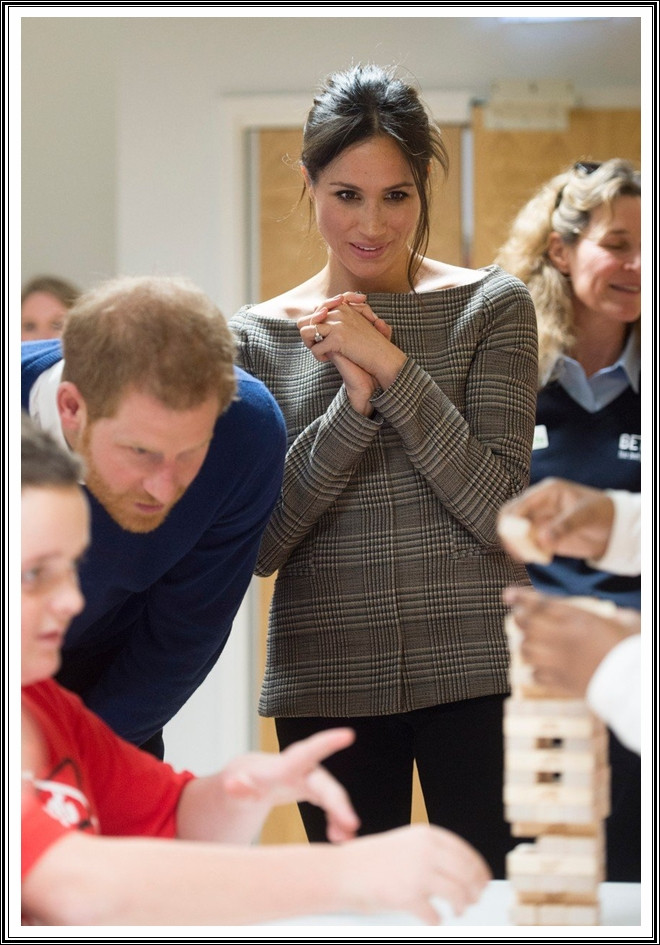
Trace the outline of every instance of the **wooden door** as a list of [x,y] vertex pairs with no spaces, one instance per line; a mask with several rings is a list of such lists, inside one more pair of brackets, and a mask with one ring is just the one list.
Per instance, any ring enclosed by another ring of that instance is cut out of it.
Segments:
[[472,266],[483,266],[490,263],[507,237],[509,226],[518,211],[544,182],[579,160],[604,160],[616,157],[627,159],[640,167],[641,153],[641,117],[638,109],[575,109],[570,112],[566,131],[510,130],[489,130],[484,125],[484,107],[474,107],[472,116],[474,160],[474,239],[472,249]]

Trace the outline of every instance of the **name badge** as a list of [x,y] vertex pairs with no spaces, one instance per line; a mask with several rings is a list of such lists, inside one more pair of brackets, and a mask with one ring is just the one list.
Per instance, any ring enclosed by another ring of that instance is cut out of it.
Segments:
[[532,450],[535,450],[547,448],[549,444],[547,429],[544,424],[535,425],[534,437],[533,439]]

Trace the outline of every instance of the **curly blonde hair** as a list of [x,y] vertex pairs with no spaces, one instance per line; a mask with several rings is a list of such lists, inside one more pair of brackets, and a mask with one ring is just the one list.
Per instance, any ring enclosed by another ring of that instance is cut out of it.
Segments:
[[539,347],[539,387],[544,386],[549,380],[558,355],[569,349],[575,340],[573,305],[570,284],[564,275],[554,266],[548,254],[550,235],[555,231],[566,245],[576,243],[588,225],[593,211],[602,206],[611,215],[615,199],[621,196],[641,196],[641,175],[630,162],[622,159],[612,159],[601,163],[579,162],[546,182],[519,212],[513,223],[507,240],[497,254],[496,261],[502,268],[521,279],[529,288],[537,313]]

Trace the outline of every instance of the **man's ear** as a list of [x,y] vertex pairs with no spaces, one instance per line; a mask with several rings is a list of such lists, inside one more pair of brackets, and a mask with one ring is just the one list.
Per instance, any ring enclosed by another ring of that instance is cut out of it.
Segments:
[[549,236],[547,253],[550,260],[557,270],[564,275],[569,275],[570,271],[569,248],[557,232],[552,231]]
[[85,401],[74,382],[62,381],[58,388],[56,398],[57,406],[64,435],[70,445],[75,446],[77,440],[87,424],[87,413]]

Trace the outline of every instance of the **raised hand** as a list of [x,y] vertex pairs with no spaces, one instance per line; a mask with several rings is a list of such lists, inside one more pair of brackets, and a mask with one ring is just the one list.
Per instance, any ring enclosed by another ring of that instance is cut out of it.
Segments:
[[326,813],[328,824],[328,839],[337,842],[353,837],[359,825],[358,818],[343,787],[321,764],[326,757],[352,744],[355,736],[351,729],[337,728],[321,732],[290,746],[278,754],[257,752],[238,757],[227,765],[221,775],[224,789],[231,797],[267,804],[269,808],[283,804],[306,801],[322,808]]
[[323,353],[319,347],[332,326],[328,322],[328,317],[337,314],[337,306],[348,305],[384,337],[388,340],[391,336],[391,328],[384,320],[376,316],[366,302],[366,296],[361,293],[347,292],[324,301],[310,316],[302,316],[297,323],[303,342],[312,352],[315,358],[321,362],[331,361],[340,373],[353,408],[358,412],[368,417],[374,412],[370,400],[379,385],[375,378],[367,371],[355,363],[348,357],[338,352]]
[[[365,403],[377,387],[386,388],[393,382],[406,360],[406,355],[392,343],[390,326],[376,315],[360,293],[345,293],[340,296],[325,301],[309,316],[304,316],[297,321],[303,342],[319,362],[332,361],[341,373],[354,406],[361,412],[368,414],[372,408],[365,409]],[[367,383],[367,378],[347,365],[346,360],[373,379]]]

